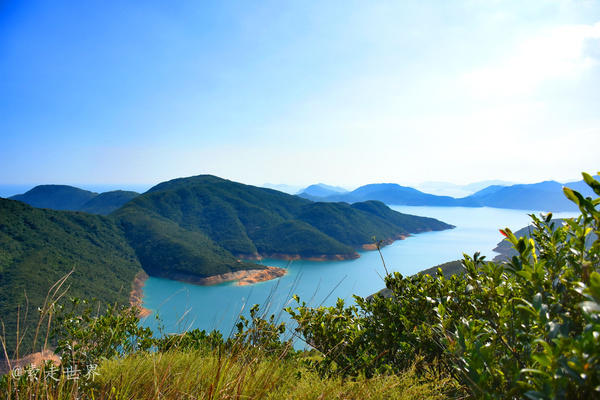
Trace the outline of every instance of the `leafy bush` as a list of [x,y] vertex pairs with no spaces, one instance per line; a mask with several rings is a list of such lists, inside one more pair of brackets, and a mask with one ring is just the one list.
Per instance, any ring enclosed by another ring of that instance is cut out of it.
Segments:
[[415,363],[415,359],[421,359],[424,364],[433,364],[445,354],[439,343],[440,337],[435,327],[439,320],[434,306],[442,303],[454,316],[467,315],[470,305],[470,294],[465,281],[459,276],[444,277],[440,269],[435,277],[425,274],[404,277],[396,272],[385,277],[386,287],[393,293],[390,298],[377,295],[368,300],[355,296],[356,305],[347,307],[340,298],[334,307],[308,308],[304,302],[294,310],[290,308],[286,309],[298,324],[298,330],[304,337],[308,344],[317,349],[324,355],[323,359],[315,362],[315,367],[324,375],[356,376],[361,373],[371,376],[377,373],[400,371]]
[[270,315],[267,320],[265,315],[260,315],[259,305],[256,304],[251,307],[249,319],[240,314],[240,320],[236,326],[237,330],[230,342],[238,346],[257,349],[265,354],[276,355],[280,357],[294,353],[293,352],[291,340],[284,341],[282,336],[286,331],[285,323],[282,322],[278,324],[275,321],[275,315]]
[[153,332],[148,328],[140,327],[136,308],[114,305],[109,305],[103,314],[95,314],[93,305],[87,301],[73,298],[68,308],[61,305],[57,305],[53,334],[57,344],[55,351],[61,358],[62,368],[75,367],[82,369],[90,365],[99,363],[102,359],[106,359],[119,355],[148,350],[154,345]]
[[[559,227],[554,226],[549,215],[542,219],[532,216],[535,229],[532,238],[516,238],[508,228],[502,231],[519,255],[504,265],[487,264],[483,267],[477,262],[467,262],[467,280],[473,287],[473,301],[479,301],[478,312],[457,321],[438,306],[445,346],[455,362],[455,366],[475,394],[491,398],[526,397],[531,399],[552,398],[582,399],[600,396],[600,243],[598,236],[600,225],[599,199],[584,198],[578,193],[565,187],[565,194],[578,205],[581,214],[578,218],[566,220],[566,225]],[[583,179],[600,196],[600,184],[586,173]],[[597,236],[592,243],[589,239],[593,232]],[[498,272],[495,276],[488,272],[493,269]]]

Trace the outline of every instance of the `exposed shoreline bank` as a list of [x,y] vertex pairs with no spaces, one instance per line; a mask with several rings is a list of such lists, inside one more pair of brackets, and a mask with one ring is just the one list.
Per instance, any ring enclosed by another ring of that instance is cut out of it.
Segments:
[[145,282],[149,277],[147,273],[143,270],[137,273],[132,284],[132,289],[130,293],[129,301],[131,306],[137,308],[138,312],[138,317],[143,318],[149,316],[152,312],[148,309],[143,307],[143,289]]
[[[395,241],[400,240],[405,240],[408,236],[409,238],[410,234],[400,234],[393,238],[382,240],[380,242],[380,248],[394,243]],[[368,251],[377,250],[377,243],[369,243],[367,244],[363,244],[361,247],[362,250]]]
[[237,281],[236,285],[241,286],[257,283],[274,279],[284,276],[287,272],[287,269],[278,267],[269,266],[265,266],[265,268],[243,270],[214,275],[206,277],[200,277],[192,275],[182,274],[174,274],[168,279],[172,279],[201,286],[210,286],[233,281]]

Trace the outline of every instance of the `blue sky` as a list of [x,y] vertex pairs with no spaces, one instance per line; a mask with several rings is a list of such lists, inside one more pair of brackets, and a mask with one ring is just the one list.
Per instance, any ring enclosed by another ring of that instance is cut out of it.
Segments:
[[208,173],[251,184],[273,183],[306,184],[321,182],[350,186],[373,182],[415,183],[430,180],[466,183],[490,178],[524,182],[577,179],[580,171],[596,172],[600,167],[600,4],[596,1],[341,1],[204,2],[124,1],[9,1],[0,2],[0,184],[60,183],[154,183],[171,178]]

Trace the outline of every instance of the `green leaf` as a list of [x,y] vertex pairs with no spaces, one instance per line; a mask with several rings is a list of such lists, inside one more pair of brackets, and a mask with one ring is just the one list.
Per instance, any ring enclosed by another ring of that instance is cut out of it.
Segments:
[[571,189],[567,187],[563,187],[563,191],[566,197],[570,200],[575,203],[579,206],[580,204],[578,197],[576,196],[574,191]]
[[551,362],[548,356],[544,354],[534,354],[536,355],[532,355],[532,359],[537,362],[541,365],[545,367],[549,367],[551,366]]
[[592,188],[597,195],[600,195],[600,183],[597,181],[590,175],[584,172],[582,174],[585,182]]

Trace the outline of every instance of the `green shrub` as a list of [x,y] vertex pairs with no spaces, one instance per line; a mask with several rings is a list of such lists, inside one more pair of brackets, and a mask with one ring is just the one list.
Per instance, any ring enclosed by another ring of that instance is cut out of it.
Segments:
[[[533,399],[552,398],[585,399],[600,396],[600,245],[598,238],[600,227],[599,199],[584,198],[578,193],[565,187],[565,194],[579,206],[581,214],[578,218],[566,220],[565,226],[553,227],[550,214],[541,219],[532,216],[535,229],[531,238],[516,238],[508,228],[502,231],[519,254],[504,265],[485,264],[467,260],[467,281],[473,288],[473,301],[479,303],[478,312],[458,320],[438,306],[445,347],[461,376],[475,394],[488,398],[525,397]],[[600,184],[585,173],[584,180],[600,195]],[[589,240],[592,234],[596,235],[593,241]]]
[[114,305],[109,305],[103,314],[98,314],[93,305],[86,300],[72,299],[68,307],[57,304],[56,308],[53,331],[53,337],[57,344],[55,351],[61,358],[61,364],[63,368],[76,367],[80,370],[94,364],[98,364],[101,360],[138,351],[145,351],[150,349],[154,343],[153,334],[150,328],[140,327],[137,308]]
[[[319,350],[325,356],[315,363],[315,367],[324,375],[356,376],[361,373],[371,376],[377,373],[402,371],[419,359],[426,365],[444,357],[444,349],[439,345],[440,335],[435,328],[439,321],[435,306],[441,304],[455,316],[467,315],[471,306],[469,290],[465,281],[459,276],[444,277],[440,269],[435,277],[425,274],[404,277],[398,273],[388,274],[385,279],[386,285],[393,295],[389,298],[377,295],[368,300],[355,296],[356,305],[346,307],[340,298],[334,307],[308,308],[304,302],[295,309],[286,309],[298,324],[298,330],[309,345]],[[438,368],[445,368],[443,363]]]

